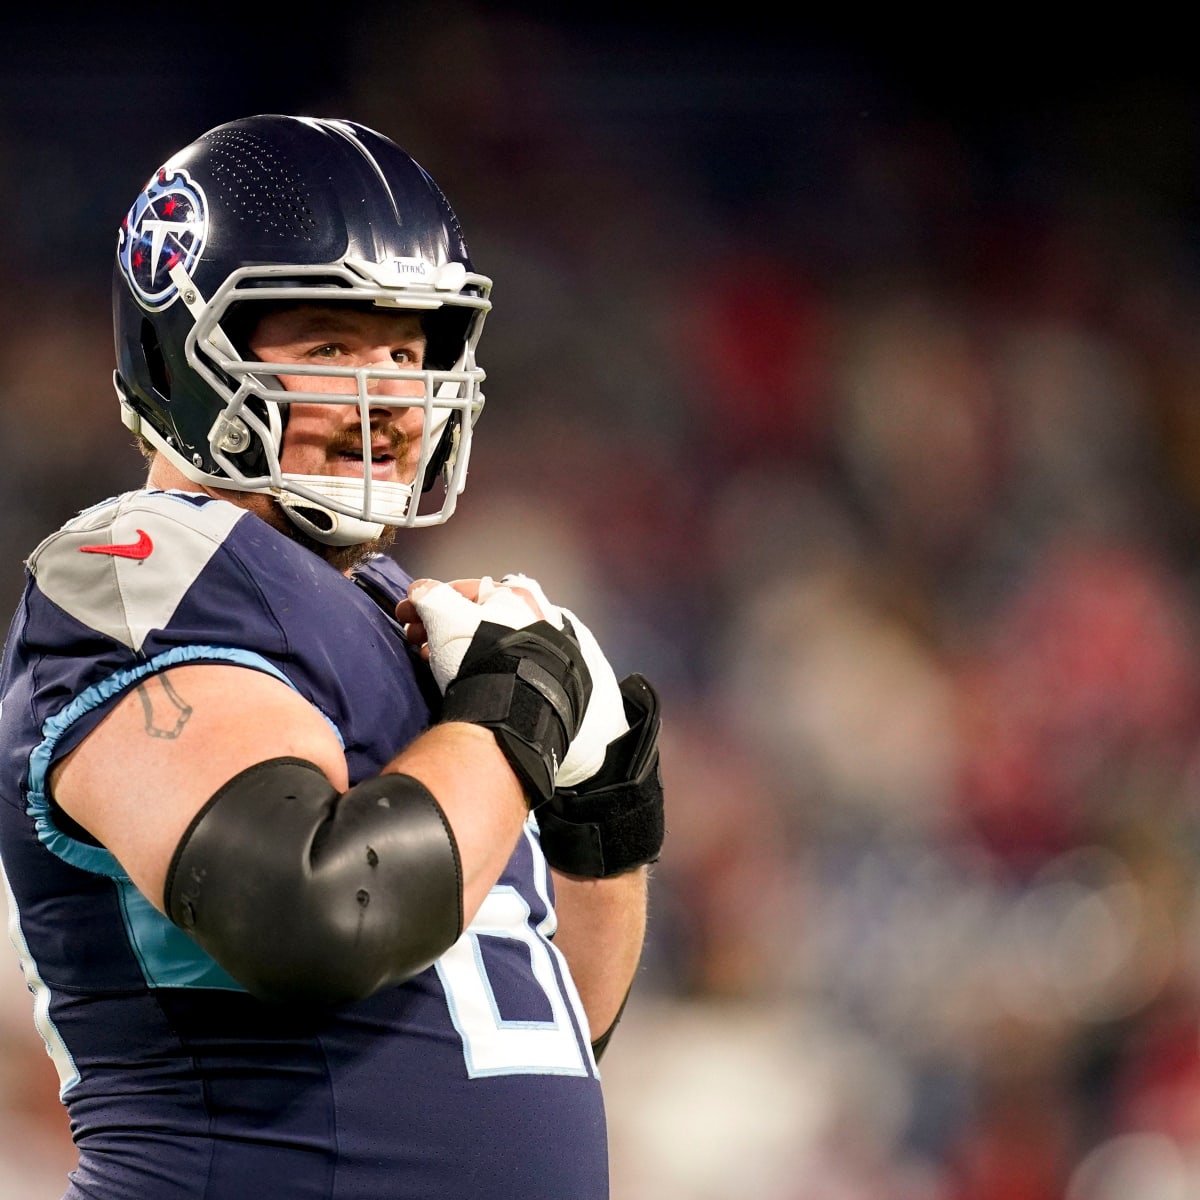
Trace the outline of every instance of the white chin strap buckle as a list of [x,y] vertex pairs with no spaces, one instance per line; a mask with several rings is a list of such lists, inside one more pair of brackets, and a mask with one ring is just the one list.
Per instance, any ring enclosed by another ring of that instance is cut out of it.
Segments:
[[348,546],[371,541],[381,536],[384,528],[383,523],[369,522],[332,511],[305,499],[289,495],[277,497],[283,509],[290,520],[306,534],[321,543],[333,546]]
[[[378,539],[391,521],[370,520],[360,515],[350,515],[292,491],[281,491],[276,497],[287,516],[296,526],[315,540],[330,546],[351,546]],[[336,477],[285,476],[283,480],[302,484],[306,489],[332,501],[362,510],[364,497],[362,480]],[[392,482],[379,482],[372,486],[373,510],[399,523],[405,516],[412,498],[412,489],[409,485]]]

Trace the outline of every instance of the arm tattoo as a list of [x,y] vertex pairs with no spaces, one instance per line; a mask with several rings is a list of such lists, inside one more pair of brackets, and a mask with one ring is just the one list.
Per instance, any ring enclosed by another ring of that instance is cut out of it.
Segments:
[[179,736],[193,712],[192,707],[183,701],[168,679],[159,674],[138,685],[135,689],[141,701],[145,720],[145,729],[148,736],[159,738],[174,739]]

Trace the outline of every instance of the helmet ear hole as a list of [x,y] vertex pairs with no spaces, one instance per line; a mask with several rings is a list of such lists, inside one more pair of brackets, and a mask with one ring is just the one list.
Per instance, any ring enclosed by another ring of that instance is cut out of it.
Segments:
[[472,311],[448,307],[423,313],[422,324],[426,339],[424,359],[427,367],[437,370],[451,370],[463,354],[470,325],[475,315]]
[[154,328],[148,319],[143,319],[140,332],[140,342],[151,383],[157,392],[164,398],[170,400],[171,384],[170,377],[160,343]]

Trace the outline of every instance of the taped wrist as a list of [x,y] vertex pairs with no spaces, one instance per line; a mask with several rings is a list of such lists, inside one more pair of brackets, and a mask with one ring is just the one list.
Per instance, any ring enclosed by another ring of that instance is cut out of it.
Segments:
[[175,850],[164,887],[164,909],[171,920],[188,933],[247,990],[265,1000],[328,1005],[360,999],[421,972],[457,940],[463,925],[461,872],[456,843],[436,799],[414,778],[399,774],[375,776],[339,795],[325,774],[310,761],[278,757],[252,766],[229,780],[197,814]]
[[533,804],[539,803],[553,796],[555,775],[578,729],[591,694],[591,680],[581,649],[567,628],[561,632],[545,620],[519,629],[484,621],[480,623],[455,678],[447,685],[440,720],[473,722],[490,729]]
[[536,811],[542,848],[549,865],[569,875],[603,879],[658,860],[665,836],[664,800],[657,741],[660,723],[658,696],[645,677],[635,673],[621,681],[620,686],[630,730],[610,744],[601,771],[575,789],[558,789],[550,801]]

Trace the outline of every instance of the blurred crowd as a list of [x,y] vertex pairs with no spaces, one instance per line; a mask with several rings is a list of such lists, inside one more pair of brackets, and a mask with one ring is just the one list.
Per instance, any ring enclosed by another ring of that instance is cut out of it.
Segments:
[[[642,977],[604,1064],[613,1139],[613,1200],[1180,1200],[1200,1195],[1200,278],[1195,245],[1196,96],[1169,86],[1087,91],[970,128],[897,96],[883,75],[852,59],[644,39],[620,47],[541,21],[465,6],[407,29],[380,17],[360,44],[360,71],[307,100],[308,111],[350,116],[388,132],[434,173],[457,208],[479,267],[497,282],[480,356],[490,375],[467,492],[448,526],[403,537],[394,552],[415,573],[446,577],[524,570],[588,619],[619,671],[643,670],[663,692],[669,842],[656,874]],[[65,298],[36,257],[8,256],[0,304],[0,601],[16,603],[22,557],[75,509],[140,482],[142,463],[116,418],[106,286]],[[50,1200],[72,1154],[15,958],[0,979],[0,1194]],[[150,164],[127,144],[118,155],[112,232]],[[165,151],[216,120],[173,132]]]

